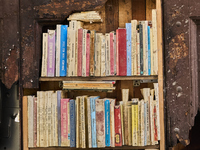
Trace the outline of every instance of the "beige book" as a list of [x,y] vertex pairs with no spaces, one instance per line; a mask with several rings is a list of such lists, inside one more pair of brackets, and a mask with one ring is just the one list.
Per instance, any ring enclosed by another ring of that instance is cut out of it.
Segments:
[[120,101],[120,110],[121,118],[121,122],[122,136],[122,145],[124,145],[124,114],[123,116],[124,112],[124,108],[123,101]]
[[154,116],[153,108],[154,104],[153,103],[154,99],[153,101],[154,95],[154,89],[151,89],[150,104],[150,124],[151,138],[151,145],[155,145],[154,130],[154,123],[153,114]]
[[83,29],[83,34],[82,49],[82,76],[85,77],[86,77],[86,45],[87,31],[86,29]]
[[141,145],[139,146],[144,146],[144,135],[145,137],[144,132],[144,101],[142,98],[141,103]]
[[157,75],[158,73],[158,54],[157,39],[157,20],[156,9],[152,9],[152,23],[153,37],[153,58],[155,63],[154,64],[154,75]]
[[147,31],[148,21],[142,21],[143,33],[143,73],[144,71],[143,75],[148,75],[148,58],[147,60],[148,56],[147,53],[148,55],[148,40]]
[[141,101],[138,101],[138,133],[137,131],[138,137],[138,143],[137,141],[138,145],[136,146],[141,146],[142,145],[141,140]]
[[92,148],[92,141],[91,128],[91,111],[90,102],[90,98],[87,98],[87,121],[88,127],[87,125],[88,129],[88,147],[91,148]]
[[137,30],[137,20],[131,20],[131,33],[132,31],[131,35],[132,33],[131,38],[131,49],[132,55],[131,57],[132,61],[131,59],[132,65],[132,72],[131,74],[133,75],[137,75],[137,67],[136,52],[136,48],[137,50],[136,44]]
[[28,96],[23,96],[22,106],[22,110],[23,120],[22,119],[23,123],[23,148],[24,150],[28,150]]
[[51,101],[52,97],[53,96],[51,96],[53,92],[54,91],[47,91],[47,121],[48,119],[47,123],[48,137],[48,146],[52,146],[52,128],[51,130],[52,122],[52,99]]
[[80,148],[80,132],[81,134],[80,129],[80,97],[76,97],[76,102],[75,100],[76,108],[76,148]]
[[105,35],[106,39],[106,76],[110,76],[110,33],[106,33]]
[[127,110],[128,114],[128,145],[131,146],[132,144],[132,107],[131,106],[127,106],[128,112]]
[[34,96],[28,96],[28,147],[34,147],[34,143],[33,136],[34,132],[33,134],[33,117],[34,119],[33,115],[33,111],[34,107],[33,109],[33,103],[34,101],[33,100]]
[[102,33],[96,33],[96,37],[95,50],[95,76],[100,76],[101,74],[100,75],[101,63],[101,46],[100,35],[101,37]]
[[81,148],[86,148],[86,131],[85,126],[86,122],[85,119],[86,121],[85,114],[85,98],[88,98],[84,96],[83,95],[80,99],[80,113],[81,127],[81,137],[80,137],[82,141],[81,146]]
[[37,144],[36,142],[37,147],[40,147],[40,91],[37,91]]
[[159,104],[159,89],[158,85],[159,87],[158,83],[152,83],[154,84],[155,94],[156,107],[157,121],[157,128],[158,136],[158,140],[160,140],[160,119]]
[[72,52],[71,43],[71,36],[72,32],[71,34],[72,28],[71,30],[70,25],[67,30],[67,76],[72,76],[71,59]]
[[44,124],[45,128],[44,129],[44,134],[45,138],[44,139],[45,147],[48,147],[48,137],[49,139],[48,132],[48,116],[47,118],[48,112],[48,92],[44,92],[44,108],[45,106],[44,113]]
[[48,46],[48,33],[43,33],[42,49],[42,66],[41,77],[46,77],[47,75],[47,60]]
[[101,76],[106,76],[106,44],[105,35],[102,34],[100,37],[101,39]]
[[59,77],[60,75],[60,44],[61,40],[60,42],[61,32],[61,25],[57,24],[56,27],[56,77]]
[[90,76],[94,76],[94,64],[95,66],[94,61],[95,47],[96,39],[95,30],[91,30],[90,41],[91,41],[90,46]]
[[136,39],[137,43],[137,48],[136,55],[137,67],[137,71],[136,75],[140,75],[140,36],[138,32],[137,35]]
[[111,139],[111,147],[115,147],[115,124],[114,115],[114,111],[115,101],[117,100],[113,99],[109,99],[110,101],[110,125]]

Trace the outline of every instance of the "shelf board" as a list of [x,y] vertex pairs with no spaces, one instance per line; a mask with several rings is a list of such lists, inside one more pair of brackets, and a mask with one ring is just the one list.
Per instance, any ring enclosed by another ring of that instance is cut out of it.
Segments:
[[38,80],[41,81],[90,81],[94,80],[99,81],[105,80],[103,81],[108,80],[153,80],[158,79],[158,76],[157,75],[154,75],[150,76],[114,76],[98,77],[42,77]]
[[[128,146],[116,147],[112,147],[98,148],[84,148],[85,149],[89,149],[87,150],[95,149],[93,150],[98,149],[159,149],[159,145],[153,145],[149,146]],[[82,149],[82,148],[78,148],[64,147],[50,147],[46,148],[41,147],[37,148],[29,148],[29,150],[61,150],[68,149],[73,150]]]

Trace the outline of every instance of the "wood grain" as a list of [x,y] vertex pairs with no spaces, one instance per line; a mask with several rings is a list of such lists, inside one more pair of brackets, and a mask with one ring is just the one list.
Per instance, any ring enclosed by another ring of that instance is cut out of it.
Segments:
[[119,0],[119,27],[121,28],[125,28],[125,23],[130,23],[132,19],[132,0]]
[[146,0],[146,20],[150,21],[151,19],[152,21],[152,9],[156,9],[156,0]]
[[146,0],[133,0],[132,3],[132,19],[141,20],[145,20],[146,18]]

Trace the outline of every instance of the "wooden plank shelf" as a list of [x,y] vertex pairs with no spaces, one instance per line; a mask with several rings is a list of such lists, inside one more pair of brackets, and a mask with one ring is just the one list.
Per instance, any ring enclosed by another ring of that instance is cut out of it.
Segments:
[[153,80],[158,79],[158,76],[157,75],[154,75],[150,76],[114,76],[98,77],[42,77],[38,80],[41,81],[101,81],[105,80],[103,81],[108,80],[106,81],[111,80]]
[[[149,146],[130,146],[114,147],[106,147],[102,149],[158,149],[159,149],[159,145],[153,145]],[[82,148],[77,148],[65,147],[48,147],[46,148],[40,147],[36,148],[29,148],[29,150],[55,150],[55,149],[56,148],[56,150],[64,150],[64,149],[69,150],[73,150],[84,149]],[[92,149],[94,150],[101,149],[103,148],[84,148],[85,149],[92,150]]]

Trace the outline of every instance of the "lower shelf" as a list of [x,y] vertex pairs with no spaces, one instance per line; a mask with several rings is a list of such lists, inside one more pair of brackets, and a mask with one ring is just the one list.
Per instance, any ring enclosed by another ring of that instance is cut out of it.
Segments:
[[[116,147],[112,147],[98,148],[84,148],[85,149],[89,149],[87,150],[95,149],[93,150],[98,149],[159,149],[159,145],[153,145],[149,146],[128,146]],[[74,150],[82,149],[82,148],[78,148],[64,147],[51,147],[45,148],[42,147],[38,148],[29,148],[29,150],[62,150],[66,149],[67,150],[67,149]]]

